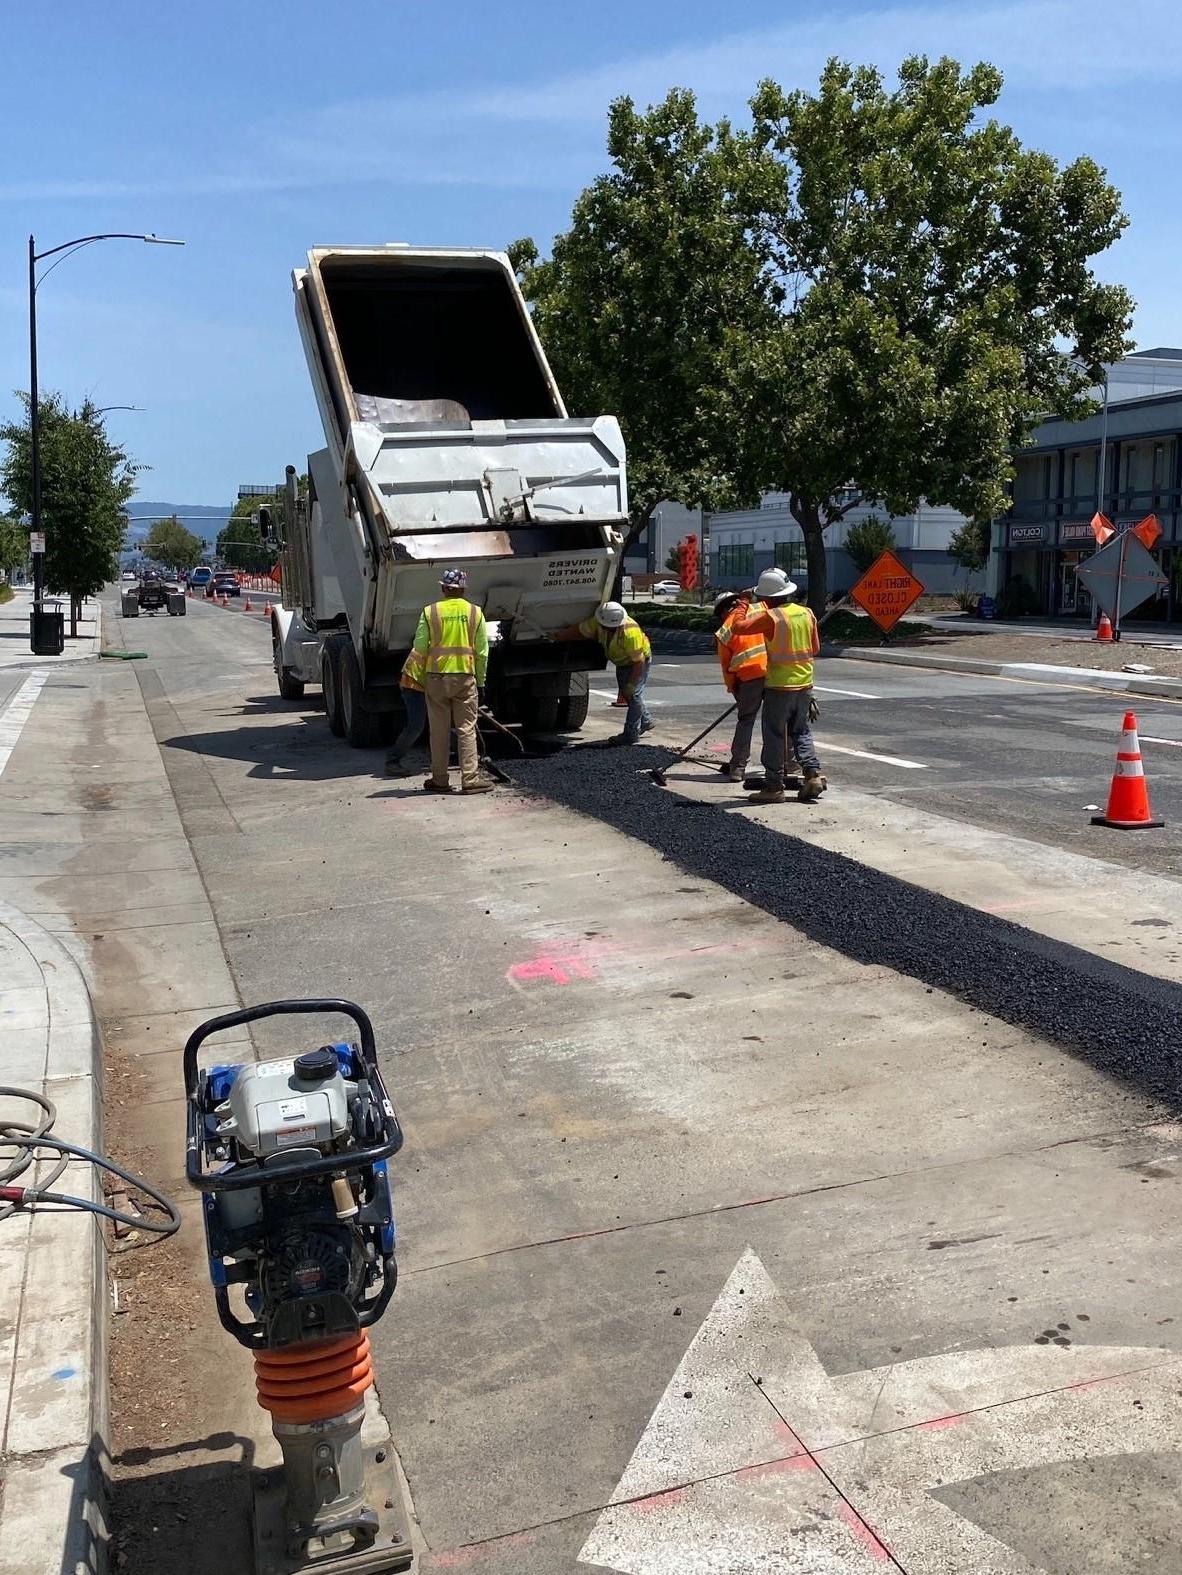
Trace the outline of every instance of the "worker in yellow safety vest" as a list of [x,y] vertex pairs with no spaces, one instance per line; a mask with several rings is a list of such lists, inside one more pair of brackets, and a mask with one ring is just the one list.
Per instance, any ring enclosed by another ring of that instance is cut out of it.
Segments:
[[487,671],[489,644],[483,611],[463,597],[467,579],[463,570],[449,569],[441,576],[442,599],[423,608],[412,648],[422,657],[430,739],[431,773],[423,785],[428,792],[452,793],[449,777],[450,731],[456,731],[463,794],[490,792],[492,784],[479,776],[476,726],[479,702]]
[[761,634],[767,642],[767,663],[762,706],[762,761],[765,773],[764,785],[757,796],[756,802],[781,802],[785,799],[784,778],[789,740],[802,769],[803,780],[798,796],[804,802],[817,799],[827,787],[808,725],[813,681],[813,659],[821,650],[817,620],[809,607],[790,601],[798,587],[779,569],[770,569],[762,573],[754,591],[764,605],[733,621],[733,631],[738,635]]
[[400,777],[412,775],[414,767],[404,764],[404,756],[417,745],[428,724],[425,688],[426,658],[422,653],[412,648],[405,661],[400,678],[400,691],[404,713],[404,725],[388,752],[385,763],[386,775]]
[[559,632],[555,637],[560,640],[597,639],[615,669],[620,695],[628,701],[623,733],[605,742],[631,746],[654,726],[643,696],[651,666],[651,645],[644,631],[618,602],[609,601],[598,608],[592,617]]

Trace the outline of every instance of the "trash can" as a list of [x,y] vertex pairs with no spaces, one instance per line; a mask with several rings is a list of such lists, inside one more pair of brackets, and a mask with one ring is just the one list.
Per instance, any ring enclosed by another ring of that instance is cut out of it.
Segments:
[[37,655],[61,655],[64,651],[64,614],[59,604],[32,609],[30,617],[31,651]]

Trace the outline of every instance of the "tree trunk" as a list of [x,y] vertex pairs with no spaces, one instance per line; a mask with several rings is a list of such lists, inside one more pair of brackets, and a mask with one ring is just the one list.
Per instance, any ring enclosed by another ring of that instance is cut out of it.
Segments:
[[818,619],[825,613],[828,595],[827,564],[824,529],[819,510],[815,505],[799,501],[793,511],[802,529],[804,538],[808,578],[807,595],[808,604]]
[[625,573],[625,558],[628,550],[647,529],[656,506],[655,502],[646,506],[639,515],[631,522],[622,547],[619,561],[612,586],[611,595],[612,599],[619,601],[622,594],[622,586]]

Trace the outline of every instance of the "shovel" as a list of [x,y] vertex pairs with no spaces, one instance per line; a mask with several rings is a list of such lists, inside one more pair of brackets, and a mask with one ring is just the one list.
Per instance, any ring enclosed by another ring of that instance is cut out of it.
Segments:
[[689,744],[682,749],[666,767],[653,767],[649,773],[653,782],[664,787],[667,783],[667,772],[684,758],[705,737],[737,710],[737,701],[715,719]]

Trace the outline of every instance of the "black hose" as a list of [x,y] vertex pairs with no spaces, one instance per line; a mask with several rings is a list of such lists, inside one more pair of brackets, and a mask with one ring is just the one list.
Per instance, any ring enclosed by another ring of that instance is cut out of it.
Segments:
[[[79,1145],[48,1135],[57,1115],[53,1102],[39,1094],[18,1087],[0,1086],[0,1096],[24,1100],[39,1106],[43,1114],[36,1125],[0,1119],[0,1146],[15,1146],[17,1156],[0,1170],[0,1222],[23,1207],[50,1213],[76,1208],[127,1226],[167,1237],[178,1230],[181,1222],[178,1208],[158,1189],[106,1157]],[[164,1222],[143,1215],[130,1215],[91,1200],[53,1191],[53,1184],[62,1176],[71,1158],[81,1159],[113,1175],[153,1201],[168,1217]],[[22,1187],[13,1183],[40,1158],[40,1150],[49,1150],[61,1156],[41,1185]]]

